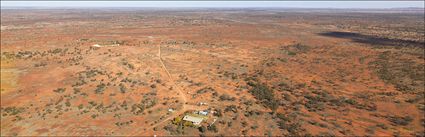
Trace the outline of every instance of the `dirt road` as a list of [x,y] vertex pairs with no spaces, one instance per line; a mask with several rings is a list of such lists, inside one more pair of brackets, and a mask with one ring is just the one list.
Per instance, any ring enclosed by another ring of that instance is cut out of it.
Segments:
[[[186,96],[185,95],[183,91],[176,83],[165,65],[162,58],[161,57],[161,45],[158,45],[158,53],[159,61],[162,67],[167,74],[169,80],[173,86],[173,89],[177,90],[183,104],[182,108],[174,112],[170,115],[158,122],[147,128],[145,129],[148,130],[153,130],[153,128],[165,123],[182,114],[188,110],[199,110],[206,109],[209,107],[207,106],[199,106],[186,104],[187,102]],[[135,135],[141,135],[141,132],[144,133],[141,131],[140,131]]]
[[172,113],[172,115],[170,115],[166,118],[159,122],[158,122],[147,129],[152,129],[157,126],[162,124],[182,114],[187,110],[187,106],[186,104],[187,100],[184,94],[184,93],[181,89],[175,82],[168,70],[163,61],[161,57],[161,45],[159,45],[158,48],[158,54],[159,60],[162,66],[162,67],[167,74],[169,79],[173,86],[173,89],[177,90],[180,97],[182,101],[183,105],[181,109]]

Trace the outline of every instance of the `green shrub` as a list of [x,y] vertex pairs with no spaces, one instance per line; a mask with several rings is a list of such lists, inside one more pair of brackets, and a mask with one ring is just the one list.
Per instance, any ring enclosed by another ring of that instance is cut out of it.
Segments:
[[121,93],[125,93],[127,90],[127,89],[124,84],[120,83],[119,85]]
[[238,111],[236,105],[230,105],[226,107],[224,111],[225,112],[231,111],[235,113],[239,112]]
[[218,132],[218,130],[215,124],[208,126],[208,129],[209,131]]
[[290,51],[289,50],[287,54],[291,56],[295,56],[297,54],[294,52]]
[[203,133],[207,130],[205,126],[201,126],[197,129],[199,129],[199,131]]
[[58,88],[54,90],[53,91],[53,92],[60,93],[62,93],[66,91],[66,88]]
[[3,110],[5,111],[2,110],[3,113],[4,112],[8,115],[16,115],[25,111],[25,108],[21,107],[7,107]]
[[222,94],[219,98],[220,101],[234,101],[237,99],[234,97],[229,96],[231,95],[226,94]]
[[222,115],[222,110],[221,109],[217,109],[216,112],[215,114],[214,112],[214,116],[221,117]]
[[388,117],[388,120],[391,122],[396,125],[400,125],[405,126],[409,124],[409,123],[413,121],[413,118],[409,116],[402,117],[396,116],[390,116],[392,117]]
[[95,87],[97,87],[95,91],[96,94],[102,94],[105,89],[106,89],[106,85],[103,83],[100,84]]

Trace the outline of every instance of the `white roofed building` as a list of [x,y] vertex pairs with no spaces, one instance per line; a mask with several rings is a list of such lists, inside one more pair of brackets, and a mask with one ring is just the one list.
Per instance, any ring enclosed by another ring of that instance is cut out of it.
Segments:
[[189,115],[185,115],[187,116],[184,116],[183,120],[186,121],[192,122],[194,125],[199,125],[203,120],[203,118],[191,116]]

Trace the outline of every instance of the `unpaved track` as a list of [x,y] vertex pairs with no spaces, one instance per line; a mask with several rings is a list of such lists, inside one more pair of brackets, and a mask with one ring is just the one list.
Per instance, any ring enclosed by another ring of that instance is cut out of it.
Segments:
[[[177,111],[174,112],[166,118],[158,122],[153,125],[146,128],[147,131],[152,130],[156,127],[182,114],[188,110],[188,108],[191,109],[197,109],[206,108],[204,107],[191,105],[187,105],[187,100],[185,95],[183,91],[175,82],[167,68],[164,63],[161,57],[161,45],[158,45],[158,53],[159,61],[162,67],[167,74],[169,80],[173,86],[173,89],[177,90],[179,95],[180,95],[181,101],[183,103],[182,108]],[[139,133],[143,133],[143,130],[141,130],[135,135],[142,135]]]
[[158,122],[147,129],[152,129],[157,126],[162,124],[174,118],[175,117],[179,116],[179,115],[184,113],[187,109],[187,105],[186,104],[187,100],[183,91],[175,82],[168,70],[163,61],[161,57],[161,45],[159,45],[158,48],[158,54],[159,60],[162,66],[162,67],[167,74],[169,79],[173,86],[173,89],[176,89],[178,92],[182,101],[183,105],[181,109],[172,113],[172,115],[170,115],[166,118],[159,122]]
[[[161,64],[163,68],[167,74],[169,78],[171,83],[172,83],[173,87],[174,88],[179,92],[180,96],[183,101],[184,104],[186,104],[187,101],[185,96],[184,93],[179,86],[178,87],[171,75],[163,62],[162,58],[161,57],[161,45],[159,45],[158,48],[158,56]],[[185,105],[183,105],[183,109],[184,107]]]

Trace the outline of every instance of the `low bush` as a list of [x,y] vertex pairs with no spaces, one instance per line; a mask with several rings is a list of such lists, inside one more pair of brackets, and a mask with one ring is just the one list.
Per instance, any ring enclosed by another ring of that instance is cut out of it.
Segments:
[[387,118],[389,121],[396,125],[406,126],[407,125],[413,121],[413,118],[409,116],[400,117],[398,116],[391,116]]
[[60,93],[62,93],[66,91],[66,88],[58,88],[54,90],[53,91],[53,92]]

